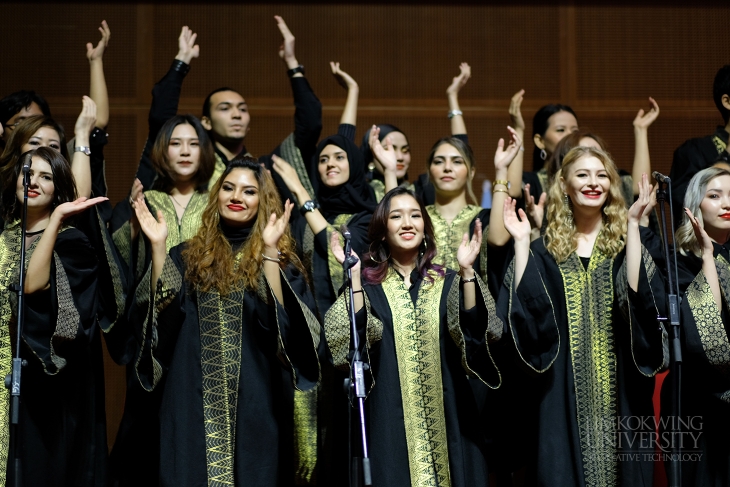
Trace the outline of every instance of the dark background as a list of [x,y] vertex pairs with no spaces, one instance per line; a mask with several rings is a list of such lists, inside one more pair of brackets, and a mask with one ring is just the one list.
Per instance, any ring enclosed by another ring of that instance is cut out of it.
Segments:
[[[492,159],[498,138],[507,135],[509,99],[522,87],[526,90],[523,112],[527,122],[526,169],[531,169],[531,119],[538,107],[548,103],[567,103],[576,111],[581,128],[588,128],[605,139],[620,168],[630,170],[634,151],[632,121],[639,108],[649,108],[647,97],[655,97],[662,111],[649,133],[652,168],[668,174],[673,150],[687,138],[709,134],[723,122],[712,101],[712,82],[718,67],[730,62],[730,9],[725,2],[693,2],[691,6],[653,6],[645,2],[595,5],[587,3],[485,5],[474,2],[263,4],[182,4],[6,3],[0,5],[0,97],[19,89],[35,89],[48,99],[54,116],[71,132],[81,106],[81,96],[88,93],[89,72],[84,43],[98,42],[100,21],[107,20],[113,33],[104,61],[111,106],[106,172],[112,201],[126,197],[145,141],[151,87],[167,70],[177,51],[177,39],[182,25],[188,25],[198,34],[201,56],[193,62],[183,88],[180,111],[200,115],[203,99],[211,89],[227,85],[240,91],[249,103],[252,120],[247,147],[255,156],[270,152],[293,128],[293,107],[286,69],[277,53],[281,40],[273,15],[282,15],[296,37],[296,54],[324,107],[324,135],[335,133],[346,94],[330,75],[328,61],[336,61],[360,83],[359,138],[371,124],[385,122],[399,126],[409,137],[413,158],[411,174],[422,173],[431,144],[449,132],[445,91],[462,60],[472,65],[472,78],[459,96],[477,162],[478,180],[493,176]],[[124,370],[107,360],[107,407],[111,445],[119,422],[124,396]]]

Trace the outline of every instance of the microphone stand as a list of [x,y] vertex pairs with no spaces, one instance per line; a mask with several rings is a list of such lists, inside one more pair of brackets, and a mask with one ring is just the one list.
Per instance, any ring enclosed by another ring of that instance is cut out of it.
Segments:
[[22,167],[24,192],[21,228],[19,282],[15,290],[18,297],[17,306],[16,344],[12,364],[11,373],[5,377],[5,387],[10,389],[10,432],[9,457],[13,460],[10,468],[13,474],[13,486],[22,487],[21,470],[21,465],[18,442],[19,430],[19,416],[21,381],[21,368],[28,363],[20,358],[22,332],[25,320],[25,298],[24,294],[25,276],[26,237],[27,225],[28,192],[30,181],[30,157],[26,156],[26,161]]
[[[656,197],[659,209],[661,223],[663,250],[667,274],[668,288],[667,300],[669,317],[656,317],[662,327],[662,322],[669,321],[670,349],[670,373],[672,390],[671,394],[672,414],[675,418],[672,422],[672,442],[671,455],[672,459],[669,463],[668,479],[670,487],[680,487],[682,482],[681,477],[681,433],[679,429],[681,414],[681,371],[683,362],[680,335],[680,298],[678,294],[679,288],[676,247],[672,246],[671,260],[669,249],[665,203],[671,201],[671,180],[667,177],[657,178],[658,186]],[[674,234],[674,227],[673,212],[669,210],[669,221],[672,237]]]
[[[343,263],[343,267],[346,273],[350,305],[348,311],[353,341],[354,353],[351,365],[350,378],[346,379],[345,386],[351,400],[354,396],[357,400],[359,416],[360,432],[362,443],[362,458],[351,457],[350,486],[359,487],[360,485],[371,486],[372,482],[368,445],[366,433],[365,410],[365,402],[366,394],[364,372],[369,366],[363,363],[360,351],[360,342],[356,324],[356,315],[354,305],[354,293],[352,287],[352,268],[360,261],[352,254],[351,243],[351,233],[344,228],[343,234],[345,241],[345,259]],[[353,427],[351,420],[349,426],[351,432]]]

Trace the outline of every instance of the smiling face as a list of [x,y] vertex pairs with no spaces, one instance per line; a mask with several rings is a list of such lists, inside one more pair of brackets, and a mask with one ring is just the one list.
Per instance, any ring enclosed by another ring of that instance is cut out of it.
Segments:
[[425,225],[422,213],[418,203],[411,195],[403,195],[393,196],[390,202],[390,207],[387,224],[387,231],[386,241],[392,251],[413,251],[418,252],[419,247],[424,238],[424,229]]
[[593,156],[583,156],[571,165],[566,178],[561,178],[561,186],[563,190],[570,198],[575,208],[595,208],[599,210],[602,208],[608,197],[611,182],[608,174],[602,162],[597,158]]
[[246,102],[240,94],[234,91],[223,91],[212,94],[209,102],[210,110],[210,117],[202,117],[201,122],[206,130],[213,132],[215,138],[231,140],[242,140],[247,134],[249,130],[250,118]]
[[318,171],[320,179],[325,186],[330,187],[336,187],[346,183],[349,179],[350,174],[349,161],[346,151],[338,146],[333,144],[329,144],[323,148],[319,156]]
[[560,111],[552,115],[548,120],[548,127],[544,135],[535,134],[534,138],[534,142],[538,148],[543,149],[549,154],[553,153],[558,143],[564,137],[570,133],[578,130],[578,123],[575,117],[572,113],[565,111]]
[[470,169],[464,156],[453,145],[446,143],[442,143],[436,150],[429,166],[429,177],[438,192],[446,194],[457,194],[466,191],[466,187],[470,177]]
[[388,134],[387,136],[390,140],[396,155],[397,161],[396,175],[397,179],[401,179],[405,178],[407,172],[411,161],[410,147],[407,138],[402,132],[395,131]]
[[61,148],[61,138],[57,131],[51,127],[47,126],[43,126],[35,132],[25,144],[21,147],[21,153],[24,153],[30,150],[40,147],[49,147],[60,152]]
[[186,123],[177,125],[172,132],[167,153],[170,173],[176,181],[187,181],[194,177],[199,168],[200,160],[200,146],[199,139],[194,127]]
[[723,245],[727,240],[728,234],[730,231],[730,176],[726,175],[720,175],[709,181],[706,188],[704,196],[700,204],[700,210],[702,214],[704,228],[710,238]]
[[255,221],[257,216],[259,203],[259,185],[255,175],[252,170],[245,168],[235,168],[225,177],[218,195],[218,209],[221,220],[230,226],[237,227],[251,226]]
[[[28,190],[28,207],[30,211],[50,211],[54,197],[55,187],[53,179],[53,174],[51,165],[45,160],[39,157],[33,157],[30,170],[30,182]],[[16,183],[16,197],[21,204],[24,198],[23,174],[21,171]]]

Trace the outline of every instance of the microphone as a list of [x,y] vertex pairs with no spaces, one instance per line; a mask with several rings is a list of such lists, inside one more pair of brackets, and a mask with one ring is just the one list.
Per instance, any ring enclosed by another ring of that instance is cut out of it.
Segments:
[[656,180],[661,183],[670,183],[671,179],[667,176],[655,171],[652,172],[652,177]]
[[24,174],[28,174],[30,170],[32,162],[32,157],[31,159],[30,155],[26,155],[23,165],[22,170]]
[[340,227],[340,232],[348,242],[351,238],[351,234],[346,224],[342,223]]

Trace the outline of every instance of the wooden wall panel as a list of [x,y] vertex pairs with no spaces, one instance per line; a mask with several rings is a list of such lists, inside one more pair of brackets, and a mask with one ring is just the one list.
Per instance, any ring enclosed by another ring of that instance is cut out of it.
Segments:
[[[498,138],[506,136],[508,99],[521,88],[527,90],[523,110],[527,124],[526,169],[530,169],[532,116],[540,106],[557,101],[573,105],[581,125],[604,137],[620,168],[630,170],[633,153],[632,120],[649,95],[657,99],[663,111],[649,134],[653,168],[668,173],[674,149],[688,138],[711,133],[721,120],[710,98],[714,72],[726,62],[730,34],[726,26],[730,11],[728,4],[696,3],[690,6],[613,5],[571,1],[546,5],[523,4],[506,6],[471,3],[414,5],[407,3],[248,3],[196,4],[184,1],[178,4],[8,3],[2,5],[3,46],[0,67],[0,96],[22,88],[34,89],[47,96],[55,116],[71,131],[89,82],[84,43],[98,40],[97,26],[106,18],[112,29],[112,41],[104,60],[111,103],[110,139],[106,151],[109,197],[116,202],[126,197],[147,133],[146,122],[152,84],[165,73],[176,52],[180,27],[187,24],[198,33],[201,52],[183,86],[180,112],[200,115],[203,98],[214,88],[226,85],[239,89],[249,103],[253,119],[247,145],[252,154],[266,154],[293,129],[291,93],[283,64],[276,53],[281,40],[272,15],[283,15],[296,37],[297,55],[324,107],[324,135],[335,133],[346,92],[329,75],[328,61],[339,61],[361,84],[358,139],[372,123],[394,123],[410,136],[413,177],[425,169],[425,160],[432,143],[449,132],[445,91],[462,60],[471,63],[474,75],[460,97],[477,163],[476,191],[479,196],[481,179],[493,176],[492,159]],[[124,370],[106,361],[110,443],[114,437],[124,398]]]

